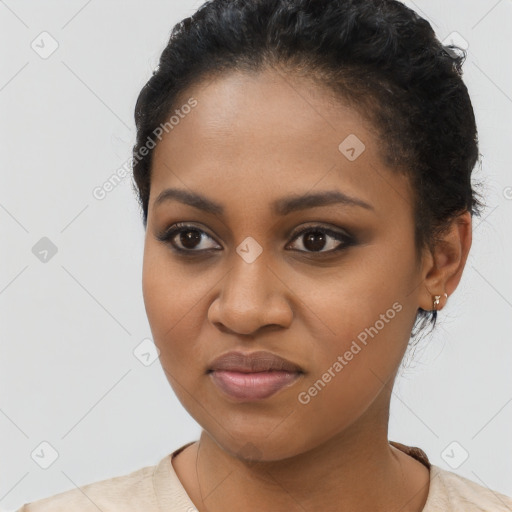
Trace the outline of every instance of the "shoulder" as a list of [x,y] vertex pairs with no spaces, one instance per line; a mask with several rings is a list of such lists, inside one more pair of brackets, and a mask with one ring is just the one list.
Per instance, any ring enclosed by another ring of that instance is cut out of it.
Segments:
[[430,490],[424,510],[424,512],[436,512],[440,510],[447,511],[482,512],[512,512],[512,498],[477,483],[450,471],[446,470],[431,464]]
[[189,512],[195,509],[173,468],[171,459],[187,447],[196,441],[192,441],[180,447],[164,457],[155,466],[146,466],[127,474],[95,482],[25,504],[17,512],[140,512],[158,512],[164,510],[172,510]]
[[152,476],[157,466],[147,466],[127,474],[95,482],[26,504],[16,512],[62,512],[72,510],[78,512],[96,512],[100,510],[104,512],[126,512],[142,510],[146,511],[159,510],[152,484]]
[[430,471],[430,487],[426,502],[422,512],[512,512],[512,498],[452,472],[435,465],[431,464],[425,452],[419,448],[405,445],[391,440],[390,444],[424,464]]

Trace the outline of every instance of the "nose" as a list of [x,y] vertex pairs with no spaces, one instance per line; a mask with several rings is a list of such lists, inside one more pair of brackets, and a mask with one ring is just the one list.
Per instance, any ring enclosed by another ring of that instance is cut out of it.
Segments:
[[249,264],[236,254],[234,263],[231,269],[219,283],[220,289],[218,294],[210,306],[208,312],[208,318],[211,323],[224,332],[231,332],[235,334],[251,336],[261,329],[271,326],[284,328],[289,327],[293,318],[293,311],[289,299],[290,289],[270,266],[262,256]]

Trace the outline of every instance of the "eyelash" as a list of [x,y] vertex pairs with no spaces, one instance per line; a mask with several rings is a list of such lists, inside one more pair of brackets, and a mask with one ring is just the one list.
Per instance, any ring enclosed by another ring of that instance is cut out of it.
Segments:
[[[340,242],[339,246],[333,249],[326,251],[318,251],[296,250],[296,252],[304,253],[310,255],[330,255],[334,253],[347,248],[355,244],[356,240],[350,235],[330,229],[320,225],[312,225],[292,234],[292,242],[298,239],[306,233],[313,232],[319,232],[329,236]],[[202,250],[184,249],[177,247],[172,241],[175,236],[183,232],[192,231],[196,231],[207,236],[213,240],[213,238],[204,231],[196,226],[184,223],[176,223],[162,233],[159,234],[155,237],[160,241],[168,244],[172,250],[182,255],[191,256],[203,255],[214,251],[218,251],[221,249],[206,249]]]

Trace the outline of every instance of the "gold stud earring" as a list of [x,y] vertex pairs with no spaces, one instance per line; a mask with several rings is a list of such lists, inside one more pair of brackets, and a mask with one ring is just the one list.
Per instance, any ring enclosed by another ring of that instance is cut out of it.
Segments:
[[[438,305],[439,305],[441,296],[440,295],[436,295],[434,296],[433,305],[433,309],[436,310]],[[448,298],[448,294],[446,293],[443,294],[446,299]]]

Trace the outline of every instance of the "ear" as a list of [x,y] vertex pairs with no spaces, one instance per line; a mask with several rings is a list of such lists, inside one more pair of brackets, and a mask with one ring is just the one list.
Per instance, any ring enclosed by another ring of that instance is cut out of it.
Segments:
[[422,270],[423,282],[420,293],[420,300],[419,307],[425,310],[434,310],[434,296],[440,295],[439,303],[435,309],[440,310],[445,306],[449,296],[454,292],[460,281],[472,241],[472,220],[470,211],[466,211],[453,220],[432,251],[430,251],[424,261]]

